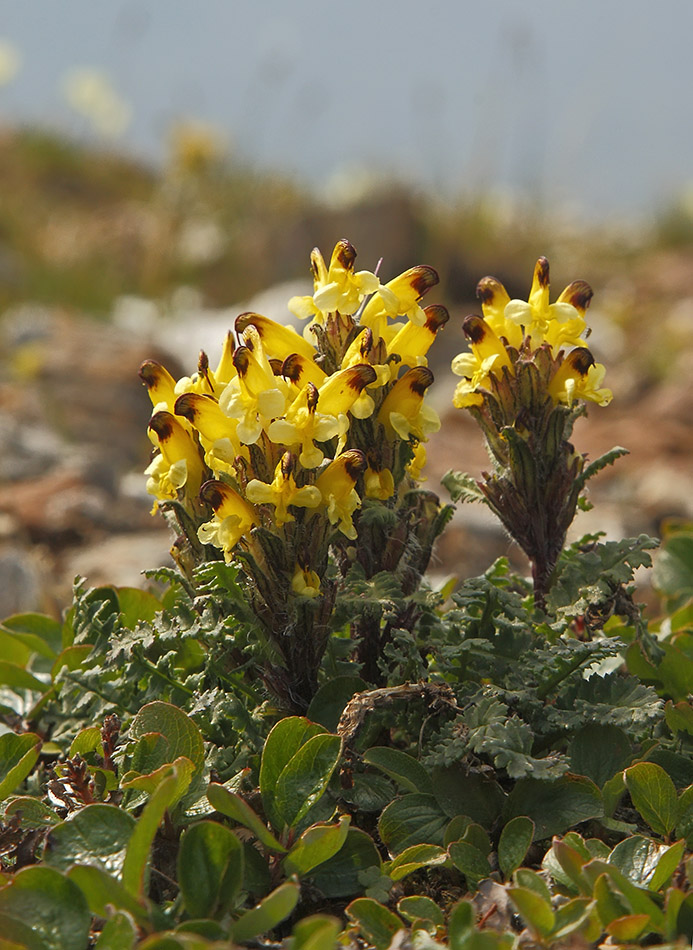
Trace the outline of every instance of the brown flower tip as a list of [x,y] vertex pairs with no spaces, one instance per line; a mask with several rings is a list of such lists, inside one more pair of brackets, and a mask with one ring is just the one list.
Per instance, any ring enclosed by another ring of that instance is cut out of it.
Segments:
[[504,286],[494,277],[490,276],[486,276],[479,281],[476,288],[476,295],[482,304],[487,305],[492,305],[497,294],[502,294],[507,295]]
[[259,315],[253,312],[246,312],[239,315],[236,319],[234,324],[235,330],[239,337],[249,325],[254,325],[257,330],[256,320]]
[[209,370],[209,360],[207,355],[204,350],[200,350],[198,360],[198,371],[200,376],[207,377]]
[[377,378],[377,373],[371,364],[358,364],[345,371],[345,378],[346,385],[360,393],[365,386],[372,384]]
[[281,456],[280,465],[281,472],[284,478],[288,478],[294,472],[296,463],[296,457],[292,452],[288,451]]
[[292,382],[298,384],[304,368],[304,359],[298,354],[292,354],[283,361],[281,371],[281,375]]
[[225,487],[224,483],[214,479],[210,479],[201,486],[200,493],[200,497],[202,501],[208,504],[216,511],[223,503],[223,490]]
[[538,259],[536,267],[536,275],[538,282],[541,287],[547,287],[549,284],[549,263],[546,257],[543,256]]
[[314,412],[317,406],[319,395],[317,387],[314,384],[309,382],[307,385],[307,407],[310,412]]
[[344,461],[345,470],[349,477],[355,482],[367,467],[367,460],[365,454],[360,450],[354,448],[343,453],[342,457]]
[[269,363],[274,375],[277,376],[282,376],[282,368],[283,364],[281,359],[273,358],[269,358]]
[[359,335],[358,339],[359,347],[359,352],[364,359],[366,359],[370,353],[373,347],[373,335],[372,330],[367,326]]
[[426,317],[425,326],[430,332],[435,333],[449,321],[449,313],[446,307],[439,305],[433,305],[424,308],[424,313]]
[[161,364],[153,360],[145,360],[142,364],[139,370],[138,375],[149,390],[158,384],[167,372]]
[[154,414],[149,421],[148,428],[155,432],[160,441],[166,441],[171,435],[173,431],[175,423],[175,418],[170,412],[163,410]]
[[402,379],[407,379],[409,387],[416,395],[423,396],[425,392],[434,381],[434,376],[432,372],[428,367],[418,366],[409,370]]
[[583,280],[574,280],[561,294],[559,300],[569,303],[575,307],[578,311],[583,312],[587,309],[593,296],[593,291],[589,284]]
[[250,363],[252,346],[245,345],[237,348],[233,355],[233,363],[239,375],[242,377],[247,373]]
[[437,272],[434,268],[427,265],[419,265],[410,269],[407,273],[410,275],[411,285],[420,297],[424,296],[431,288],[439,283],[439,276]]
[[333,259],[337,260],[342,267],[347,270],[352,270],[354,266],[356,255],[356,251],[352,244],[347,239],[342,239],[338,241],[333,254]]
[[199,409],[199,400],[212,398],[210,396],[193,393],[185,393],[178,397],[174,405],[174,410],[175,414],[184,417],[193,424]]
[[477,315],[471,314],[464,319],[462,327],[463,331],[469,340],[475,344],[480,344],[483,340],[487,333],[488,327],[483,318]]
[[585,347],[578,347],[569,353],[565,361],[577,372],[582,376],[586,375],[591,367],[596,363],[589,349]]

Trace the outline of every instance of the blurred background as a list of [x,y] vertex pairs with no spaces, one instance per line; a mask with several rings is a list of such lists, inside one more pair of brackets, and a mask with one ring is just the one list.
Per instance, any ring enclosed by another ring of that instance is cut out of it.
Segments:
[[[619,443],[632,453],[593,483],[594,512],[581,515],[576,531],[604,530],[611,536],[661,531],[671,519],[692,519],[691,462],[693,443],[693,124],[691,117],[693,6],[686,0],[579,0],[492,0],[485,2],[353,0],[350,4],[297,0],[290,5],[269,0],[127,0],[0,2],[0,615],[27,609],[61,610],[77,572],[98,582],[140,583],[140,571],[167,561],[168,533],[144,493],[149,402],[136,373],[143,358],[157,358],[178,375],[194,371],[200,346],[214,359],[235,315],[249,308],[288,321],[287,298],[309,290],[308,256],[316,244],[328,255],[337,238],[348,237],[359,251],[358,264],[388,279],[417,262],[435,266],[442,280],[426,301],[445,303],[453,316],[430,356],[437,378],[433,399],[445,420],[429,451],[429,489],[450,466],[478,474],[487,463],[480,437],[464,414],[451,409],[450,358],[464,347],[460,320],[478,309],[474,286],[486,273],[499,277],[513,296],[526,296],[538,255],[551,261],[553,297],[578,276],[594,286],[590,346],[606,367],[615,402],[578,422],[574,443],[591,458]],[[462,508],[437,551],[436,578],[477,573],[501,553],[522,561],[483,509]]]

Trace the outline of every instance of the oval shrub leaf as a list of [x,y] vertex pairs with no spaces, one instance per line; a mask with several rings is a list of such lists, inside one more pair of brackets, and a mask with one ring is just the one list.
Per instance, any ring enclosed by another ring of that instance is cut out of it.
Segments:
[[658,834],[668,836],[676,824],[677,816],[677,793],[673,782],[667,773],[659,766],[650,762],[640,762],[625,770],[624,779],[634,806],[646,823]]

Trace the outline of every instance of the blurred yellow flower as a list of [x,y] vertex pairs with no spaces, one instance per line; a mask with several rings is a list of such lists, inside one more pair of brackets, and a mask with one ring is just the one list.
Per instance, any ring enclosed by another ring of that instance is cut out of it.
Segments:
[[22,59],[20,52],[12,43],[4,39],[0,39],[0,85],[5,85],[12,81],[21,67]]
[[64,79],[63,88],[67,102],[74,110],[90,121],[98,133],[108,137],[116,138],[123,134],[131,121],[132,111],[130,106],[115,90],[106,74],[96,69],[83,68],[70,71]]
[[279,525],[294,521],[294,515],[287,510],[289,506],[313,508],[318,506],[322,500],[321,491],[314,485],[298,487],[294,478],[295,456],[289,452],[285,452],[276,467],[273,481],[269,484],[256,479],[249,481],[245,492],[248,500],[255,504],[269,504],[275,507],[275,521]]

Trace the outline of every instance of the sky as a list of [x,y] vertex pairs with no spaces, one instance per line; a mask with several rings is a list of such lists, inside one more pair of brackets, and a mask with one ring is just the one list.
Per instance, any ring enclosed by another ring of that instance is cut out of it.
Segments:
[[43,123],[88,139],[93,133],[65,101],[64,80],[70,70],[83,67],[102,69],[133,115],[117,145],[153,161],[163,158],[168,131],[176,120],[194,119],[215,125],[238,156],[263,168],[287,172],[328,192],[340,172],[386,174],[446,196],[483,194],[527,196],[546,207],[571,208],[591,219],[648,214],[693,190],[693,55],[693,4],[688,0],[479,0],[290,0],[0,0],[0,39],[10,42],[21,54],[21,67],[13,80],[0,88],[0,120]]

